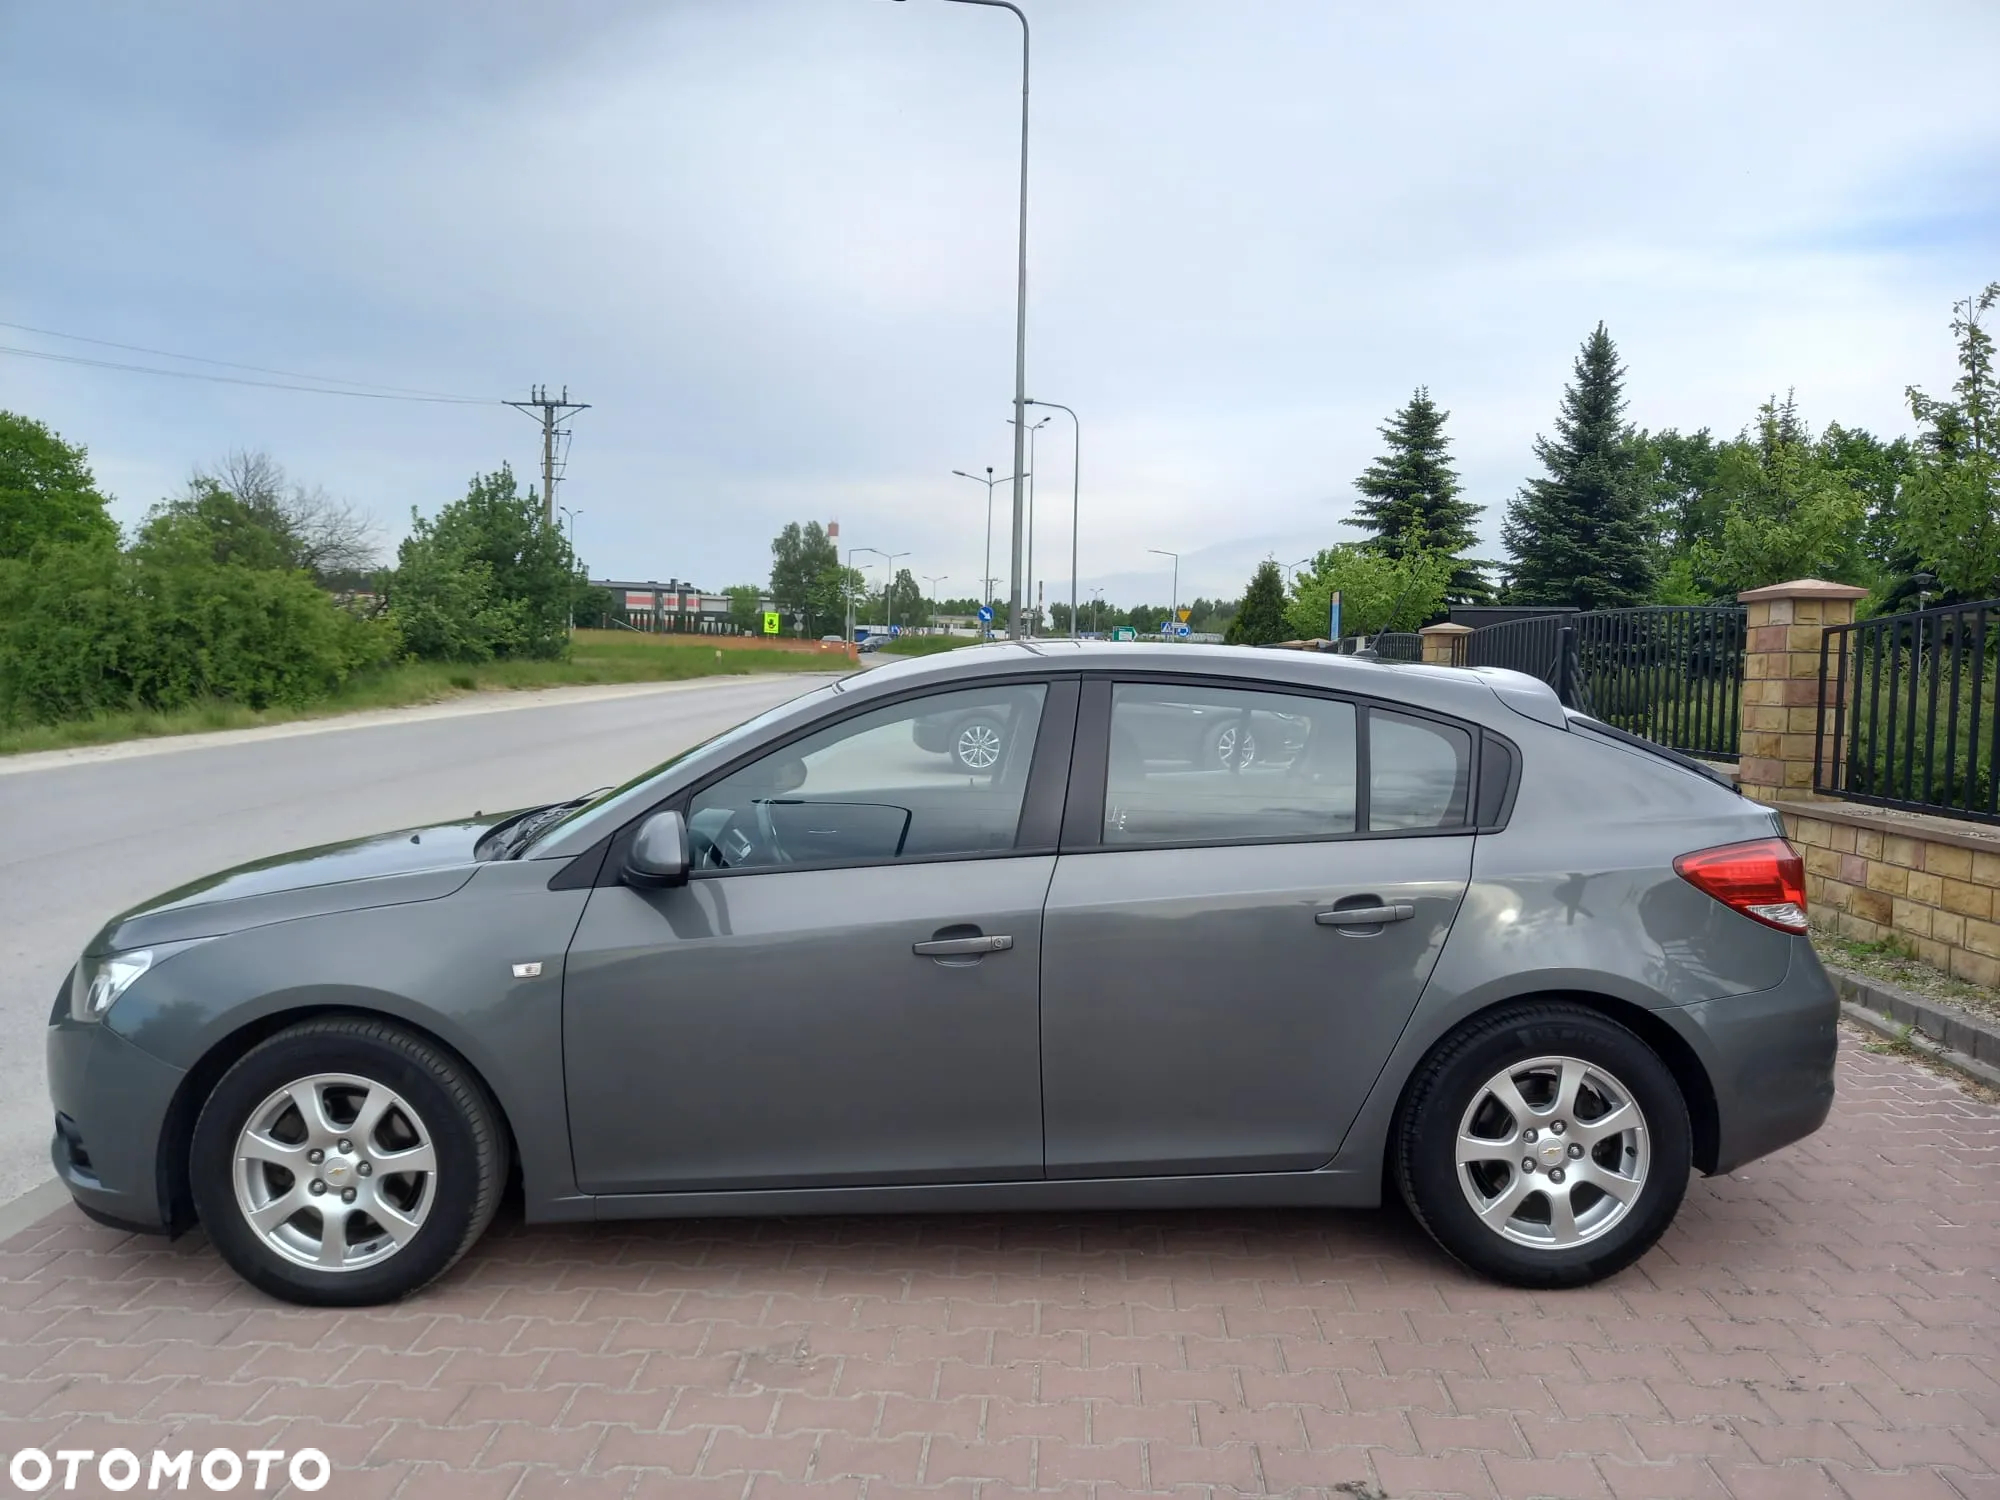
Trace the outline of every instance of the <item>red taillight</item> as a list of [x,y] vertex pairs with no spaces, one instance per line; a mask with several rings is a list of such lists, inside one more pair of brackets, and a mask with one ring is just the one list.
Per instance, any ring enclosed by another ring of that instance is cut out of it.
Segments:
[[1727,906],[1763,924],[1794,934],[1808,931],[1803,861],[1785,840],[1775,837],[1713,848],[1680,856],[1674,863],[1676,873]]

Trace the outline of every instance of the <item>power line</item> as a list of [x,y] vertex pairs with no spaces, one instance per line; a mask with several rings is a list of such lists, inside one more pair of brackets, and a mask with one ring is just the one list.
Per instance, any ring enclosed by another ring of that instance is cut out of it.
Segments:
[[370,399],[448,404],[495,405],[506,404],[495,399],[444,395],[400,394],[390,389],[376,390],[344,389],[323,385],[301,385],[139,365],[0,345],[0,354],[82,366],[243,386]]
[[332,386],[348,386],[439,399],[477,400],[482,398],[451,397],[447,393],[332,377],[191,355],[145,346],[140,346],[0,320],[0,327],[53,338],[196,363],[315,382]]

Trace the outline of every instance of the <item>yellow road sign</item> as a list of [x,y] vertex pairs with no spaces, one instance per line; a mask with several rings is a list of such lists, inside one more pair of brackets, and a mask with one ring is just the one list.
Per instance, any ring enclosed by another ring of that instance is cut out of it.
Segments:
[[1190,619],[1191,611],[1189,608],[1182,608],[1177,611],[1179,620],[1184,623]]
[[766,610],[763,614],[763,634],[775,636],[779,634],[781,626],[781,616],[779,612]]

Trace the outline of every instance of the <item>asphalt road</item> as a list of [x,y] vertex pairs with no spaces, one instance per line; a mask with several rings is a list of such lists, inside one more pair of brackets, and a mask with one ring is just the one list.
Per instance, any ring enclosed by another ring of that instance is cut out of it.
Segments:
[[53,995],[84,941],[112,914],[208,872],[282,851],[468,814],[545,802],[622,781],[660,760],[826,680],[817,674],[711,680],[630,691],[577,690],[534,695],[533,707],[497,695],[490,704],[454,704],[342,725],[337,721],[208,737],[190,746],[168,741],[0,764],[0,1143],[0,1204],[50,1177],[43,1035]]

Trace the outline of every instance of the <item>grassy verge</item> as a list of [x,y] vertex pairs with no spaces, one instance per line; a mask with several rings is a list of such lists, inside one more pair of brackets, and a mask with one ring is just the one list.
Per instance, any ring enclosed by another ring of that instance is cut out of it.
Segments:
[[1995,1020],[2000,1020],[2000,992],[1951,976],[1917,957],[1907,945],[1893,940],[1877,943],[1861,943],[1815,929],[1811,939],[1823,961]]
[[925,656],[977,644],[977,637],[941,636],[907,636],[902,636],[879,648],[882,654],[902,656]]
[[130,711],[55,724],[0,730],[0,754],[69,748],[131,739],[245,728],[348,713],[437,702],[478,692],[689,679],[707,676],[773,672],[850,670],[846,657],[776,649],[718,648],[686,636],[644,635],[621,631],[577,630],[568,661],[501,661],[476,666],[429,663],[406,664],[356,676],[330,697],[307,706],[253,709],[234,702],[212,701],[169,712]]

